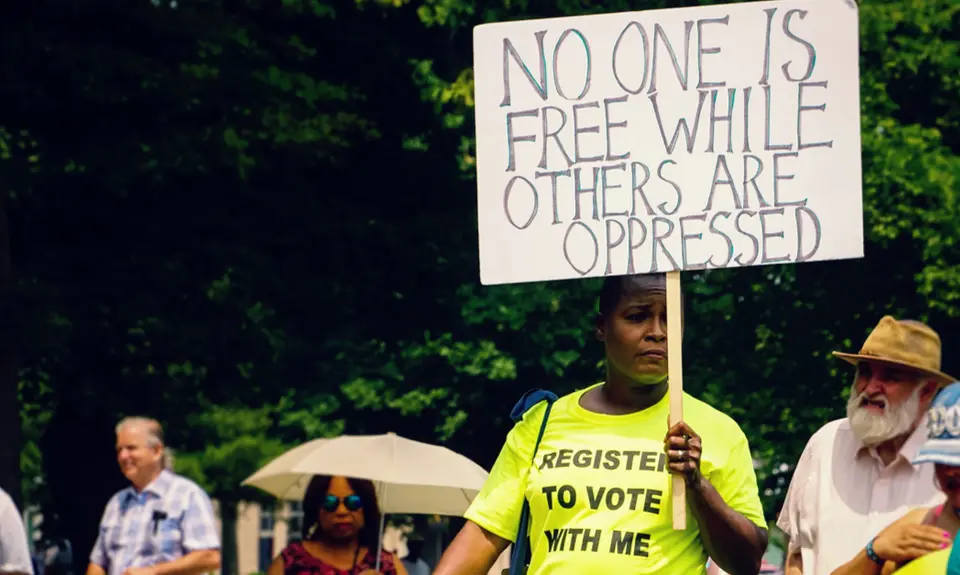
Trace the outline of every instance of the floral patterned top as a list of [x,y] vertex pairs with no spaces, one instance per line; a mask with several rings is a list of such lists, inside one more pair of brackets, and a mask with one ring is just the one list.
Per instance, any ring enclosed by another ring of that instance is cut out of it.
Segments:
[[[375,552],[369,550],[360,558],[352,569],[340,569],[330,565],[313,555],[305,548],[301,542],[295,542],[288,545],[280,554],[284,568],[284,575],[356,575],[366,570],[371,570],[375,568],[376,562]],[[386,575],[396,575],[397,571],[394,562],[393,555],[386,551],[381,551],[380,572]]]

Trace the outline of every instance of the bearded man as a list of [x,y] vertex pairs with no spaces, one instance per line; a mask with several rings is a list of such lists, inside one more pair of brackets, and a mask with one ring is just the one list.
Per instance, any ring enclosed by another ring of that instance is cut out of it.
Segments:
[[857,354],[833,352],[835,356],[857,366],[847,406],[847,418],[830,422],[817,431],[808,442],[795,469],[778,524],[789,538],[785,575],[827,575],[857,554],[881,530],[912,508],[933,506],[944,498],[935,485],[933,465],[913,465],[912,461],[926,437],[924,418],[931,401],[941,387],[952,382],[953,378],[941,372],[941,342],[937,333],[922,322],[885,317],[881,319]]

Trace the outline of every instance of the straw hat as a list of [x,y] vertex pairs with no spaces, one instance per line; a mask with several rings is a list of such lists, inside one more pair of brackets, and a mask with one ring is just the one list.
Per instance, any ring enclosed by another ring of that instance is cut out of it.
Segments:
[[941,341],[938,334],[928,326],[920,322],[907,320],[897,320],[890,316],[884,316],[867,338],[859,353],[833,352],[833,355],[855,365],[861,361],[877,362],[909,369],[936,380],[942,385],[950,384],[957,379],[940,371],[941,363]]

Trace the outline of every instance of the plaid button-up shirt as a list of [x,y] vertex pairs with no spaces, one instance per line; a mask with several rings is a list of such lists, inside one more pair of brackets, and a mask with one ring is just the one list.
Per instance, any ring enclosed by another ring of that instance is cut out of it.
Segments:
[[91,553],[90,562],[100,566],[110,575],[122,575],[129,567],[144,567],[172,561],[194,551],[220,548],[220,538],[211,500],[196,483],[165,470],[139,494],[132,486],[116,493],[107,504],[101,521],[98,538]]

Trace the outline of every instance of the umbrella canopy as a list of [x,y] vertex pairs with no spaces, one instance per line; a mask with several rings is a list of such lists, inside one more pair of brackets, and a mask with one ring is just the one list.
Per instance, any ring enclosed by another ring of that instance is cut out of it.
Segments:
[[244,481],[243,485],[253,486],[282,499],[301,500],[313,475],[345,476],[371,480],[376,484],[379,505],[383,514],[432,514],[462,516],[488,476],[487,471],[466,457],[444,447],[415,441],[390,433],[382,435],[354,436],[347,435],[329,439],[317,439],[294,448],[277,457]]

